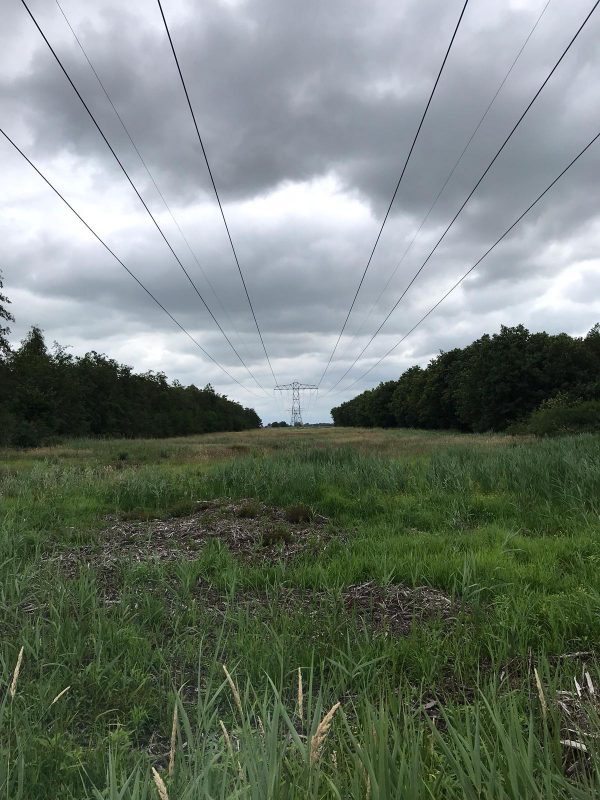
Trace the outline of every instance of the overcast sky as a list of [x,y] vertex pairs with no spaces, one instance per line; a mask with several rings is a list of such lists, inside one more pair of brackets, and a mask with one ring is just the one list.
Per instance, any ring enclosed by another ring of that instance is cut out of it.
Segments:
[[[272,379],[232,255],[155,0],[61,0],[61,4],[203,268],[193,258],[108,103],[54,0],[28,0],[35,15],[206,301],[267,393],[262,395],[205,310],[68,83],[19,0],[0,0],[0,124],[162,303],[233,376],[259,396],[244,391],[207,359],[151,301],[5,140],[0,141],[0,267],[16,321],[11,336],[16,345],[33,323],[77,354],[95,349],[141,370],[160,370],[185,383],[212,384],[221,392],[257,409],[265,423],[288,415],[274,396]],[[464,0],[162,0],[264,340],[278,381],[318,383],[359,282]],[[304,421],[328,420],[331,406],[444,350],[463,345],[503,324],[582,335],[600,318],[600,142],[573,168],[520,226],[412,336],[348,393],[342,390],[389,349],[487,248],[600,128],[600,9],[594,15],[455,225],[382,331],[336,393],[312,398]],[[593,0],[551,0],[491,110],[386,291],[370,311],[541,12],[547,0],[471,0],[354,311],[322,388],[329,388],[350,365],[412,277],[593,5]]]

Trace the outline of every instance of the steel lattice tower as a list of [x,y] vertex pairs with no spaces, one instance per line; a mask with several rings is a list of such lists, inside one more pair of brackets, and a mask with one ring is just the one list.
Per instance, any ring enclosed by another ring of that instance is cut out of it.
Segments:
[[312,390],[318,390],[318,387],[313,385],[302,384],[297,381],[295,381],[290,384],[278,385],[275,388],[276,391],[292,391],[291,425],[294,427],[303,425],[301,410],[300,393],[301,391]]

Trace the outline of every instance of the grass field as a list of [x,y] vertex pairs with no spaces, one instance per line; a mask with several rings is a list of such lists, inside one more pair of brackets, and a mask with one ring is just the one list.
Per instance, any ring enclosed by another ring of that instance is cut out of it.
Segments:
[[588,435],[536,441],[506,437],[375,430],[283,429],[155,441],[77,441],[30,451],[2,451],[0,473],[0,595],[2,629],[0,651],[0,798],[75,798],[174,799],[264,798],[474,798],[593,798],[600,792],[600,437]]

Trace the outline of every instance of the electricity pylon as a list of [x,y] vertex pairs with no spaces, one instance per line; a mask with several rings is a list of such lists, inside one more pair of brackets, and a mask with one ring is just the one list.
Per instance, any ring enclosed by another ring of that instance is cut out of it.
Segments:
[[290,384],[278,385],[275,388],[276,391],[292,391],[291,425],[294,427],[303,425],[301,410],[300,395],[300,391],[311,390],[317,390],[319,387],[312,385],[302,384],[297,381],[295,381]]

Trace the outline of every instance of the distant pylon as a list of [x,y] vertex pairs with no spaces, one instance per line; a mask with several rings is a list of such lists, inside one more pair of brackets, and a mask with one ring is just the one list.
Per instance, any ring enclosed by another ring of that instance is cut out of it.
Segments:
[[295,381],[290,384],[278,385],[275,388],[276,391],[292,391],[291,425],[294,427],[303,425],[301,410],[300,393],[301,391],[310,390],[318,390],[318,387],[313,385],[302,384],[297,381]]

